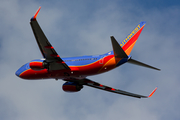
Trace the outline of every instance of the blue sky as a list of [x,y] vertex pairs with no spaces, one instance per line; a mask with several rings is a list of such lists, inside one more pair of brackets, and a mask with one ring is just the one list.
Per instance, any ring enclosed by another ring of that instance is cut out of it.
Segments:
[[[153,0],[149,1],[135,0],[137,1],[129,0],[125,1],[121,0],[116,0],[112,1],[106,0],[94,0],[88,1],[78,0],[74,1],[56,0],[47,1],[39,0],[29,0],[25,1],[19,0],[1,0],[0,9],[0,24],[1,28],[0,33],[0,70],[1,74],[0,85],[0,120],[7,120],[11,119],[16,120],[33,120],[42,119],[47,120],[51,119],[76,120],[82,119],[86,120],[99,119],[107,120],[112,119],[117,120],[121,119],[126,120],[137,120],[141,119],[152,120],[167,120],[171,119],[176,120],[180,119],[179,113],[180,109],[179,98],[180,100],[180,77],[179,73],[180,45],[179,37],[180,25],[180,2],[177,0],[163,0],[157,1]],[[113,35],[120,43],[139,22],[143,21],[147,22],[131,54],[133,58],[151,65],[161,68],[160,72],[149,69],[136,66],[130,64],[126,64],[109,72],[99,75],[87,77],[88,78],[103,84],[131,92],[147,95],[158,85],[158,89],[154,95],[148,99],[138,99],[107,92],[88,87],[84,87],[79,93],[67,93],[62,90],[63,80],[56,81],[52,79],[48,80],[33,81],[23,80],[15,76],[15,71],[25,63],[38,58],[42,58],[41,54],[37,45],[29,23],[30,19],[40,5],[42,7],[37,19],[50,42],[61,57],[66,57],[86,55],[93,55],[102,54],[112,50],[110,36]]]

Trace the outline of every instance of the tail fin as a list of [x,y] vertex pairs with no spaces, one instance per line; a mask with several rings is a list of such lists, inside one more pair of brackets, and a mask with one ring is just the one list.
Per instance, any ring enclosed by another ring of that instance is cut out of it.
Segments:
[[131,52],[140,34],[145,25],[146,22],[142,21],[144,22],[139,23],[135,28],[135,29],[131,31],[131,32],[120,44],[120,45],[123,49],[127,55],[130,55]]

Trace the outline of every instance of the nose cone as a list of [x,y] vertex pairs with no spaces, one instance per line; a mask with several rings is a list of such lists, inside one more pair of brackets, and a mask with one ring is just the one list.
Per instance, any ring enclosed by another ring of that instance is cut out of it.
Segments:
[[19,68],[15,73],[15,75],[19,77],[21,73],[19,70]]
[[28,63],[24,65],[18,69],[15,73],[16,76],[21,77],[22,77],[21,74],[28,69],[28,65],[29,67]]

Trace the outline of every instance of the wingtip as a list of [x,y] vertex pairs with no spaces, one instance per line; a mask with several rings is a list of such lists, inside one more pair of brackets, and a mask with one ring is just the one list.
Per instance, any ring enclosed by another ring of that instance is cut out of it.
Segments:
[[148,98],[152,97],[153,93],[154,94],[158,87],[157,87],[149,94]]
[[41,6],[40,6],[34,15],[31,19],[31,21],[37,20],[36,19],[36,18],[41,8]]

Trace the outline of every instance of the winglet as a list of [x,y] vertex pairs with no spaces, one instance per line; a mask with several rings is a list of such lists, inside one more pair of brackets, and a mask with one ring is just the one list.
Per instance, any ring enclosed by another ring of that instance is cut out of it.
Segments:
[[41,6],[40,6],[34,15],[31,19],[31,21],[37,20],[36,19],[36,18],[41,8]]
[[152,96],[155,92],[157,90],[157,86],[149,95],[148,98]]

